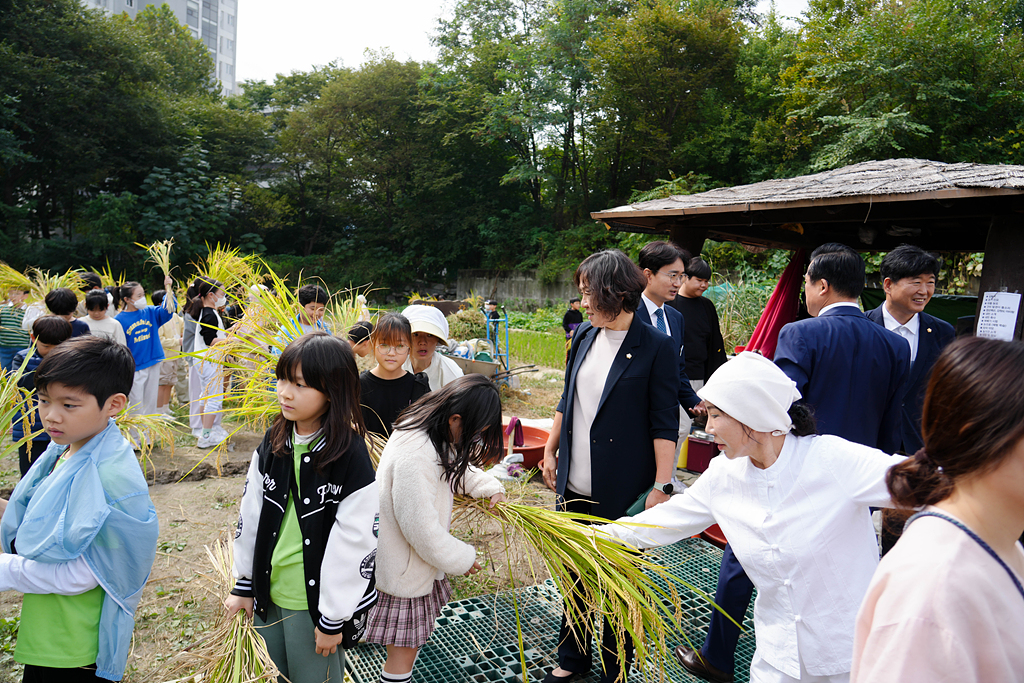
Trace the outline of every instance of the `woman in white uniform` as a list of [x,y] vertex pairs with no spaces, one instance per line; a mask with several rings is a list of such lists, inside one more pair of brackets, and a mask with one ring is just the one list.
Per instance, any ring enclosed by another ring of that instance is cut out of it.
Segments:
[[[722,366],[697,393],[708,406],[708,426],[725,458],[713,458],[707,471],[682,494],[644,512],[600,528],[642,549],[669,544],[719,524],[758,592],[753,612],[757,645],[749,673],[751,683],[843,683],[849,680],[855,616],[878,562],[878,547],[868,508],[892,506],[884,478],[889,469],[905,459],[838,438],[814,434],[813,419],[804,404],[793,404],[801,397],[795,385],[772,361],[747,351]],[[664,528],[637,528],[635,524],[653,525]]]

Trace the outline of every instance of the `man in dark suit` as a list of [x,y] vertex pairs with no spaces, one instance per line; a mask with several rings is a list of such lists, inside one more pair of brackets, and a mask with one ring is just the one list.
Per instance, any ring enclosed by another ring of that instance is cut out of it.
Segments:
[[910,351],[906,342],[898,335],[872,323],[860,310],[857,302],[864,284],[864,262],[856,251],[842,244],[826,244],[813,251],[805,278],[805,296],[809,313],[816,317],[785,325],[780,333],[774,361],[795,382],[805,401],[814,408],[819,433],[834,435],[891,453],[898,451],[901,440],[901,410],[910,368]]
[[[685,320],[679,311],[665,304],[675,299],[686,277],[685,264],[689,259],[689,253],[674,244],[662,241],[654,241],[642,248],[638,257],[638,264],[646,278],[647,284],[641,296],[641,303],[636,312],[638,318],[673,339],[674,347],[678,350],[679,376],[680,431],[678,444],[688,436],[690,421],[689,414],[706,414],[702,401],[697,397],[694,386],[687,374],[685,348]],[[682,433],[685,426],[686,434]]]
[[[788,324],[780,332],[774,361],[796,384],[805,402],[813,407],[819,433],[834,435],[894,454],[900,446],[901,409],[910,369],[910,350],[903,338],[870,321],[861,311],[857,302],[865,281],[864,261],[856,251],[846,245],[830,243],[814,250],[805,278],[805,299],[812,318]],[[705,644],[699,653],[680,647],[675,651],[683,666],[694,674],[716,681],[731,681],[735,648],[740,631],[728,620],[714,611]],[[754,588],[727,545],[720,572],[716,603],[738,622],[742,620]]]
[[931,370],[940,353],[955,337],[954,328],[948,323],[923,311],[934,293],[939,264],[935,257],[916,246],[902,245],[886,255],[881,265],[881,272],[886,299],[884,303],[866,314],[869,319],[906,338],[911,352],[911,368],[901,412],[900,438],[903,452],[912,455],[923,446],[920,427],[924,395]]
[[[901,412],[901,450],[911,456],[923,447],[920,423],[925,392],[932,368],[941,352],[955,337],[954,328],[948,323],[923,312],[934,292],[940,265],[935,257],[916,246],[901,245],[886,255],[881,265],[881,272],[886,299],[883,304],[866,313],[869,319],[906,339],[911,352],[911,369]],[[889,550],[900,537],[907,515],[893,510],[883,509],[882,542],[883,554]]]

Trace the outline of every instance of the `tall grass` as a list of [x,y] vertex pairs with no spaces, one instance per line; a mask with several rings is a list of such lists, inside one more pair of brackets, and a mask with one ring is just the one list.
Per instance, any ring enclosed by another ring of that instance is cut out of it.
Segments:
[[510,334],[509,341],[511,356],[515,365],[534,364],[555,368],[565,368],[565,335],[521,330],[512,330]]
[[716,305],[726,352],[731,354],[735,346],[746,345],[749,340],[772,293],[772,288],[757,284],[746,284],[742,283],[734,286],[723,295]]

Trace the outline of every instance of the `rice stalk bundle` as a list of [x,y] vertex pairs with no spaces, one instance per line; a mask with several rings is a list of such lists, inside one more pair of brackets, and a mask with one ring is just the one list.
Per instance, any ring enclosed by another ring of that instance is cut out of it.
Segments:
[[170,239],[167,240],[154,242],[148,246],[137,242],[136,245],[145,249],[147,253],[147,261],[153,263],[160,268],[165,276],[169,276],[171,269],[171,262],[170,255],[174,240]]
[[36,408],[31,398],[33,393],[18,386],[18,382],[22,376],[29,357],[26,356],[25,363],[6,372],[0,372],[0,425],[6,426],[11,425],[20,411],[24,437],[17,441],[11,441],[5,438],[0,439],[0,458],[4,458],[11,454],[16,453],[20,446],[30,441],[40,433],[32,431],[34,412]]
[[[209,683],[276,683],[280,672],[268,654],[265,642],[243,609],[231,617],[222,612],[214,628],[201,640],[175,656],[176,662],[171,675],[178,676],[187,675],[174,681],[194,680]],[[219,541],[213,548],[205,547],[213,569],[209,578],[216,584],[218,597],[227,597],[225,588],[234,585],[232,574],[233,556],[230,544]]]
[[18,289],[24,291],[31,291],[34,285],[31,279],[23,273],[18,271],[0,260],[0,296],[6,298],[7,293],[13,289]]
[[[618,658],[625,658],[627,636],[632,639],[638,664],[648,661],[663,661],[668,654],[666,644],[667,624],[678,623],[681,613],[679,596],[671,586],[680,580],[668,574],[666,568],[648,560],[634,548],[597,531],[590,524],[608,523],[603,518],[536,507],[507,500],[491,507],[487,500],[456,497],[456,508],[460,514],[480,514],[492,516],[500,523],[508,550],[510,537],[520,539],[535,550],[543,560],[563,599],[563,606],[570,622],[585,625],[577,631],[586,632],[596,619],[607,618],[614,632]],[[684,583],[686,587],[711,602],[711,598],[694,586]],[[521,651],[522,631],[519,627]],[[516,604],[517,622],[519,609]]]
[[173,454],[175,436],[182,430],[182,425],[175,421],[171,416],[163,414],[147,414],[143,415],[131,414],[127,407],[115,417],[115,422],[122,434],[139,454],[140,463],[144,471],[155,470],[150,457],[154,447],[158,443]]
[[31,287],[30,298],[41,302],[49,292],[58,288],[67,288],[78,294],[85,283],[78,272],[74,270],[69,270],[62,274],[56,274],[33,267],[26,271],[31,281]]
[[222,245],[218,243],[212,247],[207,244],[208,253],[201,261],[191,263],[198,275],[216,280],[224,284],[226,289],[230,289],[238,285],[250,286],[255,284],[262,279],[261,267],[262,261],[254,255],[241,253],[239,249]]
[[357,300],[358,295],[366,296],[373,290],[369,284],[361,287],[353,287],[341,290],[331,295],[325,311],[324,321],[334,334],[340,337],[345,337],[349,329],[360,319],[361,307]]
[[[234,378],[224,396],[224,413],[237,419],[248,428],[258,432],[266,429],[279,412],[275,388],[276,381],[275,372],[277,360],[288,343],[302,334],[298,319],[301,309],[294,289],[268,268],[262,283],[266,287],[253,287],[254,281],[231,277],[222,281],[227,288],[245,287],[250,298],[242,320],[229,331],[225,340],[212,347],[205,358],[222,366]],[[348,301],[334,310],[356,311],[354,291],[349,291]],[[346,314],[336,313],[338,322],[344,322]]]
[[113,274],[108,261],[104,268],[95,271],[99,276],[103,287],[112,287],[117,286],[125,281],[125,277],[123,273],[119,274],[116,278]]

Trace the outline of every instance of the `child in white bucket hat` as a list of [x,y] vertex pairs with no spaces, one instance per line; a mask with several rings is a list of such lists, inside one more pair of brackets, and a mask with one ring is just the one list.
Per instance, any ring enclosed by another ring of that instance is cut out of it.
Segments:
[[419,305],[410,305],[401,312],[409,320],[413,334],[412,352],[402,367],[412,373],[424,373],[428,380],[431,391],[437,390],[464,374],[460,367],[452,360],[444,356],[435,349],[439,342],[447,347],[449,330],[448,322],[440,310],[431,306]]

